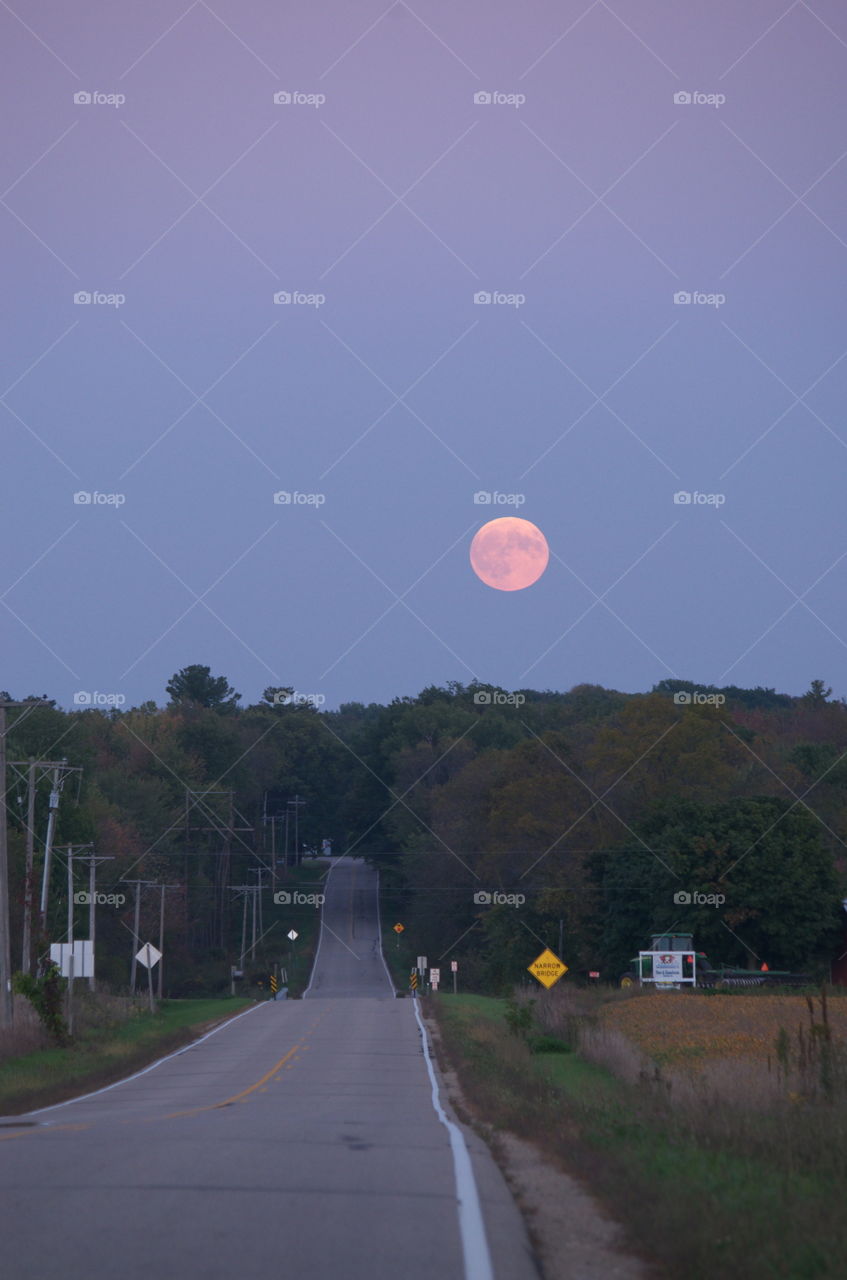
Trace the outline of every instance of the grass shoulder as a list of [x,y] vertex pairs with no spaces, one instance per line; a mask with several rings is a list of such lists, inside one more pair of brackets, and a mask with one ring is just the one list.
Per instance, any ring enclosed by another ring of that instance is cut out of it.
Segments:
[[[827,1143],[827,1124],[836,1126],[819,1165],[805,1156],[791,1116],[773,1115],[733,1131],[734,1113],[712,1098],[675,1108],[660,1070],[633,1084],[578,1052],[531,1052],[530,1044],[508,1030],[508,1002],[486,997],[445,995],[427,1001],[439,1027],[442,1049],[458,1077],[465,1099],[483,1129],[507,1130],[532,1143],[552,1163],[578,1179],[625,1228],[635,1251],[651,1259],[657,1275],[685,1274],[691,1280],[709,1280],[717,1274],[743,1275],[749,1280],[841,1277],[847,1241],[847,1224],[840,1209],[847,1186],[847,1168],[834,1114],[808,1120],[820,1126],[821,1144]],[[785,1150],[786,1135],[796,1139],[792,1153]]]
[[40,1049],[0,1063],[0,1114],[14,1115],[62,1101],[114,1082],[142,1068],[167,1053],[188,1044],[213,1027],[251,1006],[254,1002],[245,998],[164,1000],[156,1013],[134,1012],[124,1019],[85,1030],[69,1047]]

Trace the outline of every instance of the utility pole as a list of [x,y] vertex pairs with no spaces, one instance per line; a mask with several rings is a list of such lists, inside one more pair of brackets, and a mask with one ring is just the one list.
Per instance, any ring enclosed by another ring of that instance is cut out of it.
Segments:
[[299,866],[301,859],[299,844],[299,809],[307,802],[298,796],[300,795],[295,793],[295,797],[287,802],[287,807],[293,808],[294,812],[294,823],[295,827],[294,842],[294,855],[293,866]]
[[22,959],[21,966],[23,974],[29,974],[31,967],[31,935],[33,883],[34,844],[35,790],[35,780],[36,766],[35,761],[31,758],[28,765],[27,776],[27,801],[24,914],[22,940]]
[[149,885],[153,882],[142,881],[140,879],[123,882],[135,886],[135,904],[133,934],[133,945],[131,966],[130,983],[131,991],[134,995],[136,988],[137,960],[137,952],[140,947],[140,908],[141,898],[140,891],[142,887]]
[[158,964],[157,987],[157,997],[161,1002],[163,993],[163,972],[164,936],[165,890],[179,888],[179,885],[172,885],[160,884],[156,886],[160,891],[159,941],[158,948],[161,954]]
[[40,905],[40,925],[42,932],[46,933],[46,917],[49,888],[51,865],[52,848],[55,831],[56,815],[58,810],[60,793],[60,772],[58,767],[54,767],[53,771],[48,813],[48,822],[42,878],[42,885]]
[[73,865],[73,846],[69,845],[67,851],[68,902],[67,907],[68,920],[67,935],[69,946],[69,973],[67,993],[67,1021],[69,1034],[73,1036],[74,1022],[73,993],[74,989],[74,936]]
[[32,947],[34,892],[35,808],[38,786],[42,779],[52,774],[52,782],[42,885],[42,895],[39,916],[39,931],[42,936],[46,933],[45,923],[47,895],[49,884],[52,849],[60,793],[65,777],[71,773],[82,773],[81,767],[67,765],[67,760],[55,761],[36,760],[31,757],[28,761],[7,761],[7,765],[27,787],[27,808],[25,858],[25,884],[21,968],[24,973],[30,973],[32,964]]
[[[33,707],[44,704],[44,699],[20,704],[13,699],[0,699],[0,799],[2,803],[0,810],[0,1027],[11,1026],[13,1018],[13,996],[11,984],[11,960],[8,864],[6,787],[6,744],[7,728],[6,711],[9,706]],[[27,713],[25,710],[16,723],[20,723]]]
[[263,885],[262,880],[266,867],[248,868],[249,874],[257,874],[257,883],[253,888],[254,893],[253,908],[253,942],[251,950],[251,958],[255,959],[255,951],[257,932],[257,920],[258,922],[258,937],[263,936],[263,926],[262,893]]
[[93,993],[96,989],[96,979],[95,975],[96,963],[96,948],[95,944],[96,934],[96,867],[99,863],[114,859],[111,855],[99,856],[95,855],[92,848],[91,852],[80,859],[88,862],[89,872],[89,900],[88,905],[89,937],[92,953],[92,970],[89,976],[89,987]]
[[47,835],[46,834],[39,915],[39,927],[42,934],[46,934],[46,918],[50,879],[53,844],[60,798],[65,779],[71,773],[82,774],[82,768],[78,766],[68,766],[66,757],[58,762],[40,761],[36,762],[38,768],[51,771],[51,788],[49,801]]
[[13,1015],[13,1005],[11,985],[11,965],[7,839],[6,780],[6,710],[9,703],[0,700],[0,793],[2,797],[2,811],[0,815],[0,988],[0,1027],[11,1026]]
[[242,971],[247,948],[247,925],[248,895],[253,897],[252,957],[255,957],[256,933],[256,910],[255,897],[257,886],[251,884],[229,885],[231,890],[243,896],[243,904],[241,950],[238,967]]

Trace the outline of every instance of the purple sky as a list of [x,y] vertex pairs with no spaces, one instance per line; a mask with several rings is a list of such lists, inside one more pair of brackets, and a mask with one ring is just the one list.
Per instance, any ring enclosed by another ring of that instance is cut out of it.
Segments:
[[[847,11],[839,0],[598,3],[324,3],[64,4],[14,1],[0,6],[0,38],[12,65],[0,88],[6,128],[0,224],[9,271],[2,296],[3,494],[0,522],[1,683],[16,695],[46,692],[68,706],[78,689],[163,701],[166,678],[186,663],[207,663],[252,701],[271,683],[340,700],[385,700],[449,678],[562,689],[586,681],[636,691],[668,677],[803,690],[819,675],[840,695],[847,623],[843,405],[847,388]],[[484,520],[515,513],[538,524],[551,546],[548,572],[528,591],[497,593],[472,576],[467,547]],[[521,504],[474,504],[477,490],[522,497]],[[78,291],[126,297],[124,303],[74,304]],[[321,496],[323,501],[274,504],[275,491]],[[125,97],[125,103],[74,103],[75,93]],[[325,102],[274,103],[277,94],[323,95]],[[77,491],[125,500],[75,505]],[[478,292],[526,299],[476,306]],[[724,499],[677,504],[678,490]],[[275,293],[326,299],[274,305]],[[478,93],[512,95],[512,101],[475,103]],[[678,291],[714,299],[676,306]],[[712,98],[677,104],[678,93]]]

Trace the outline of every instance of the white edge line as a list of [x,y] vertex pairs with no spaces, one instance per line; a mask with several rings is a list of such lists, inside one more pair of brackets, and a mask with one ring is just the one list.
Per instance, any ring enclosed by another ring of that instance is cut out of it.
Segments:
[[[323,940],[324,932],[324,926],[323,919],[325,903],[321,907],[321,918],[318,945],[314,957],[309,983],[304,992],[302,998],[305,999],[308,995],[313,983],[317,969],[318,960]],[[331,864],[325,879],[325,888],[328,887],[328,883],[332,873],[337,865],[337,861]]]
[[448,1131],[454,1167],[459,1227],[462,1244],[465,1280],[495,1280],[477,1186],[474,1177],[471,1159],[463,1134],[457,1125],[448,1118],[441,1104],[437,1082],[429,1049],[427,1033],[419,1012],[418,1001],[413,1000],[413,1008],[420,1032],[424,1056],[432,1088],[432,1104],[438,1118]]
[[87,1094],[77,1096],[56,1104],[24,1113],[19,1117],[12,1116],[2,1117],[3,1121],[21,1119],[27,1116],[42,1114],[86,1100],[112,1090],[152,1071],[164,1063],[191,1050],[240,1018],[264,1006],[268,1002],[261,1002],[228,1019],[198,1039],[183,1047],[157,1060],[141,1070],[108,1085]]
[[388,979],[391,992],[396,998],[397,992],[396,983],[392,977],[384,955],[380,905],[381,874],[377,869],[376,888],[376,898],[377,918],[379,951],[386,973]]

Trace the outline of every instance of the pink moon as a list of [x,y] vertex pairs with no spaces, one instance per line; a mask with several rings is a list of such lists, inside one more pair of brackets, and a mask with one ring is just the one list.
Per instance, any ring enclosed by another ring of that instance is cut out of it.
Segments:
[[470,563],[475,573],[483,583],[497,590],[506,591],[522,590],[532,585],[541,577],[548,565],[549,551],[547,541],[538,527],[525,519],[514,517],[502,517],[486,523],[475,534],[470,547]]

